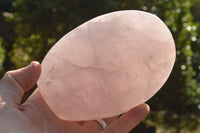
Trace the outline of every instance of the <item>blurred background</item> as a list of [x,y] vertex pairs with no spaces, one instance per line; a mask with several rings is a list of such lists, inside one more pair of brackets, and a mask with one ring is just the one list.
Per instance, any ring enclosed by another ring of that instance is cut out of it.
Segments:
[[[41,62],[45,55],[58,39],[79,25],[99,15],[113,11],[130,9],[147,11],[155,14],[165,22],[171,31],[175,40],[177,52],[177,57],[174,69],[166,84],[162,88],[152,99],[148,101],[151,107],[151,112],[147,119],[146,119],[130,133],[200,133],[200,37],[200,0],[128,0],[0,0],[0,76],[2,77],[5,72],[12,69],[16,69],[24,66],[28,64],[33,60],[37,60]],[[25,97],[27,97],[32,92],[28,92]]]

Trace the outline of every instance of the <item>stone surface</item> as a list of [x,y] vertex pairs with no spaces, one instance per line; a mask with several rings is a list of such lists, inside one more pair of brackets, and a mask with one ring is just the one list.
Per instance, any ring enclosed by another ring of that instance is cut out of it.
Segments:
[[175,59],[175,47],[173,38],[170,32],[164,23],[159,18],[152,14],[140,11],[128,10],[130,11],[119,11],[103,15],[86,22],[67,34],[57,42],[47,54],[42,63],[42,73],[38,82],[39,90],[45,101],[52,110],[59,118],[67,120],[89,120],[109,117],[123,113],[140,104],[146,101],[150,98],[160,89],[167,79],[172,69]]

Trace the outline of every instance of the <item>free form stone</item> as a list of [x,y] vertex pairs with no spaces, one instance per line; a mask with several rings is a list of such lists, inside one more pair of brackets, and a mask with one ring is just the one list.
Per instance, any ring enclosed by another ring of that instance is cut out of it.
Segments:
[[126,11],[120,11],[107,14],[97,17],[81,25],[67,34],[57,42],[47,54],[42,63],[42,72],[38,84],[39,91],[49,107],[59,118],[67,120],[90,120],[111,117],[123,113],[140,104],[146,101],[154,95],[162,86],[166,81],[173,67],[175,60],[175,46],[173,38],[167,26],[156,16],[146,12],[131,10]]

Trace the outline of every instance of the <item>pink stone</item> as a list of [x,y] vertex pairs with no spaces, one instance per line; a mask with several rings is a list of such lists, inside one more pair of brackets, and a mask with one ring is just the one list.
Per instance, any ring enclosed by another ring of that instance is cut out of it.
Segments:
[[142,11],[128,10],[130,11],[120,11],[107,14],[97,17],[81,25],[67,34],[57,42],[47,54],[42,63],[42,73],[38,82],[39,90],[44,99],[53,112],[61,119],[70,120],[89,120],[105,118],[121,114],[142,103],[143,103],[152,97],[162,86],[166,81],[173,67],[175,60],[175,47],[173,38],[167,26],[156,16]]

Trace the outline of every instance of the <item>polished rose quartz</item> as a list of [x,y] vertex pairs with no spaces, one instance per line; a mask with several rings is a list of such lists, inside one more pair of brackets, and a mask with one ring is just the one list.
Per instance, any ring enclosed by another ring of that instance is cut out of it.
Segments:
[[140,104],[146,101],[154,95],[162,86],[166,81],[173,67],[175,59],[175,46],[173,38],[167,26],[156,16],[146,12],[131,10],[127,11],[120,11],[107,14],[97,17],[81,25],[67,34],[57,42],[47,54],[42,63],[42,71],[41,76],[38,82],[39,91],[49,107],[59,118],[67,120],[90,120],[111,117],[123,113]]

